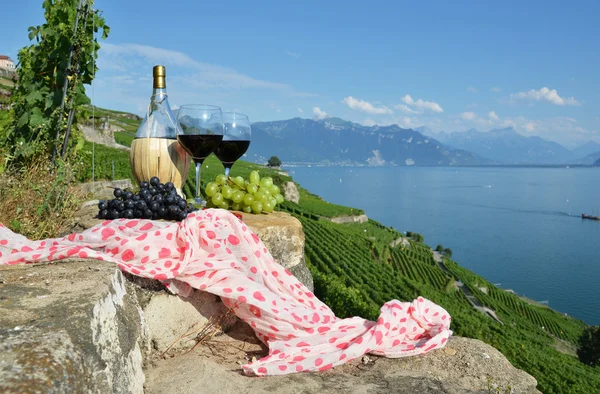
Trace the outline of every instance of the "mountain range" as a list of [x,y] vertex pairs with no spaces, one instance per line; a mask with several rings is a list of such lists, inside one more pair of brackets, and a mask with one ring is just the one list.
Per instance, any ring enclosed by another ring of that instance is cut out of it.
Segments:
[[245,158],[264,163],[270,156],[276,156],[288,164],[355,165],[390,165],[405,166],[410,165],[433,166],[500,165],[550,165],[569,164],[592,165],[600,158],[600,144],[591,141],[572,151],[557,143],[535,136],[523,136],[511,128],[497,129],[484,132],[475,130],[463,132],[434,132],[427,128],[405,129],[397,125],[383,126],[366,126],[332,117],[320,120],[295,118],[287,120],[252,123],[252,142]]
[[445,132],[434,132],[424,127],[417,130],[436,139],[445,144],[458,149],[462,149],[473,152],[483,157],[496,161],[501,164],[532,165],[546,165],[569,164],[591,165],[600,155],[600,144],[590,141],[574,150],[570,150],[555,142],[549,141],[537,136],[525,136],[517,132],[512,128],[496,129],[484,132],[475,130],[449,133]]
[[412,129],[403,129],[396,125],[386,126],[366,126],[336,118],[328,118],[321,120],[295,118],[288,120],[252,123],[252,141],[247,156],[250,160],[263,161],[274,154],[287,164],[325,164],[348,165],[369,165],[373,166],[388,165],[434,165],[438,166],[491,164],[494,162],[467,151],[447,146]]

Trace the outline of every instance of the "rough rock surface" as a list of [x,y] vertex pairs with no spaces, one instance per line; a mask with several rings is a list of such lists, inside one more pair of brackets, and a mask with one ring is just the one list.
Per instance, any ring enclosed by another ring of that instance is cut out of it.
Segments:
[[328,219],[334,223],[342,224],[343,223],[364,223],[368,222],[368,218],[367,215],[361,214],[363,215],[345,216],[335,217]]
[[[194,289],[191,296],[187,298],[180,297],[164,292],[158,292],[145,290],[139,295],[147,299],[141,302],[144,315],[144,319],[147,330],[147,339],[155,351],[163,352],[170,348],[174,350],[183,349],[189,349],[197,343],[191,336],[180,339],[185,333],[195,331],[205,325],[211,317],[227,313],[227,309],[216,295]],[[230,314],[222,327],[225,331],[237,321],[235,315]]]
[[122,179],[124,180],[104,181],[100,181],[84,183],[79,186],[82,192],[87,193],[92,193],[96,199],[110,199],[114,198],[113,193],[114,188],[119,188],[124,189],[133,187],[132,183],[130,179]]
[[298,203],[300,198],[299,192],[297,187],[295,183],[289,180],[285,186],[284,184],[283,193],[284,196],[287,201],[291,201],[295,203]]
[[[62,393],[71,392],[127,393],[274,392],[297,393],[480,393],[497,392],[535,393],[536,380],[514,367],[495,349],[479,341],[455,337],[450,340],[445,348],[419,356],[402,359],[389,359],[372,356],[320,373],[295,374],[280,377],[252,378],[241,375],[240,363],[266,355],[266,349],[256,338],[248,325],[234,318],[228,320],[221,326],[226,334],[210,337],[187,353],[197,342],[196,334],[208,323],[211,317],[223,315],[226,309],[214,296],[197,291],[187,300],[167,293],[159,282],[123,274],[111,263],[92,260],[71,259],[60,263],[34,266],[7,266],[0,269],[0,392],[14,393],[33,392]],[[176,343],[166,359],[159,357],[170,345]],[[193,333],[184,340],[177,342],[185,333]]]
[[136,297],[132,296],[131,286],[115,265],[98,261],[77,259],[64,263],[33,266],[13,266],[0,268],[3,282],[0,286],[0,392],[43,392],[47,393],[90,392],[140,393],[143,389],[142,353],[145,347],[141,311]]
[[420,356],[397,359],[390,359],[373,356],[367,356],[325,372],[315,373],[304,373],[273,377],[258,378],[242,376],[240,363],[245,363],[254,356],[259,357],[265,354],[265,350],[240,323],[225,335],[217,337],[186,354],[167,359],[153,359],[146,371],[145,393],[152,394],[176,392],[183,394],[203,392],[212,393],[232,393],[236,392],[261,393],[370,393],[487,393],[491,392],[536,393],[536,380],[526,373],[513,367],[500,352],[480,341],[453,336],[445,348]]
[[[279,264],[288,269],[304,284],[312,291],[314,289],[312,277],[305,263],[304,250],[305,238],[301,223],[288,213],[275,211],[269,214],[256,215],[243,213],[242,219],[261,239]],[[80,232],[102,222],[102,220],[96,218],[97,212],[97,201],[90,201],[83,204],[81,209],[76,213],[72,232]]]
[[242,220],[258,235],[265,244],[276,261],[283,266],[288,269],[305,285],[313,292],[314,288],[312,276],[305,263],[304,249],[305,241],[305,237],[302,226],[299,220],[284,212],[273,212],[267,215],[263,215],[243,214]]
[[114,131],[117,131],[113,128],[103,128],[100,122],[95,130],[92,126],[86,125],[79,126],[86,140],[107,146],[127,150],[130,148],[116,143],[114,137]]

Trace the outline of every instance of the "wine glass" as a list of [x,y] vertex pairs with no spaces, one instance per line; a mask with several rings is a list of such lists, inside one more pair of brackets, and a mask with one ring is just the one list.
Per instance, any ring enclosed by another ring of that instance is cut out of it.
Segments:
[[232,112],[223,112],[223,139],[217,147],[214,153],[224,165],[226,178],[229,178],[230,169],[233,165],[247,150],[250,144],[251,128],[248,116],[243,114]]
[[177,139],[181,145],[192,157],[196,165],[196,180],[195,203],[201,206],[206,206],[206,201],[200,196],[200,176],[201,166],[203,162],[217,147],[223,138],[223,120],[221,108],[215,106],[194,104],[192,105],[183,105],[179,108],[178,113],[177,120],[181,128],[178,132]]

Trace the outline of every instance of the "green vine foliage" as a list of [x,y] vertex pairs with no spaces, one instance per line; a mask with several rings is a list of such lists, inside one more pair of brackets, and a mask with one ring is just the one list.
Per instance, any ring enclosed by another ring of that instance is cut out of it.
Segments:
[[[86,95],[84,85],[91,83],[97,70],[95,63],[100,46],[94,34],[101,30],[103,40],[108,36],[109,30],[100,11],[93,9],[93,0],[85,0],[82,8],[78,9],[79,0],[43,0],[46,23],[40,26],[29,27],[29,37],[34,43],[21,49],[18,54],[17,81],[12,97],[12,126],[0,131],[0,145],[5,148],[5,161],[18,166],[28,165],[31,161],[44,155],[50,157],[55,146],[59,154],[63,144],[70,110],[74,109],[73,123],[69,140],[67,159],[74,156],[83,145],[83,136],[76,126],[88,117],[85,109],[90,100]],[[61,103],[65,78],[68,79],[67,95],[61,117]],[[67,66],[70,50],[73,49],[70,67]],[[73,31],[78,12],[79,16],[77,31]],[[56,132],[60,125],[60,133],[57,141]],[[62,117],[61,125],[57,124]]]

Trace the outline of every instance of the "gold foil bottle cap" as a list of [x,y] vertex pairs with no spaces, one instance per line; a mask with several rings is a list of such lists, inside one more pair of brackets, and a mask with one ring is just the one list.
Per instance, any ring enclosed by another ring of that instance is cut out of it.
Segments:
[[165,82],[166,75],[166,70],[164,66],[161,65],[157,65],[153,67],[153,88],[158,89],[165,89],[166,87],[166,80]]

